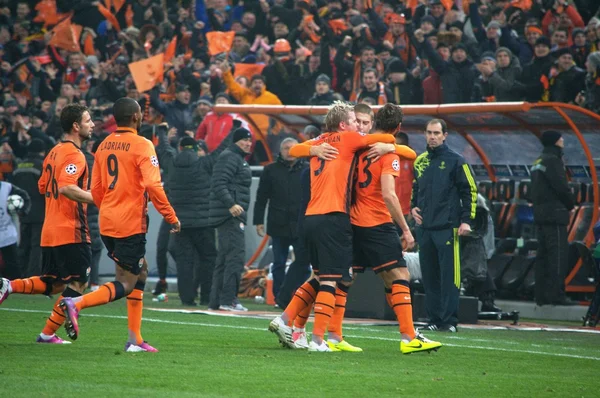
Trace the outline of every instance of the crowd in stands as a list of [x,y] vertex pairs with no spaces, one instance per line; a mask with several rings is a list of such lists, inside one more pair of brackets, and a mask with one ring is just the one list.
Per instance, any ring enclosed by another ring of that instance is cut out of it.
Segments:
[[[210,151],[227,135],[237,115],[217,115],[210,110],[214,104],[330,105],[336,98],[371,104],[437,104],[496,101],[557,101],[575,104],[600,113],[600,6],[596,0],[271,0],[102,0],[0,0],[0,175],[7,180],[18,158],[24,158],[33,139],[42,140],[48,151],[62,134],[58,117],[63,107],[69,102],[82,102],[92,109],[96,138],[116,129],[110,106],[118,97],[127,96],[138,100],[145,112],[142,133],[151,138],[154,124],[168,123],[173,141],[187,135],[207,141]],[[279,133],[277,124],[264,117],[257,117],[252,127],[266,135]],[[161,54],[160,62],[141,69],[136,62],[155,59]]]

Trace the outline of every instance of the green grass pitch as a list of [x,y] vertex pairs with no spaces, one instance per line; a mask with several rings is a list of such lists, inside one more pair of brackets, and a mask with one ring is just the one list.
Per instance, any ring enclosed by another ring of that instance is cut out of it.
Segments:
[[[267,331],[267,320],[145,311],[142,331],[145,339],[161,351],[157,353],[123,353],[127,330],[125,300],[84,311],[80,320],[81,336],[74,344],[64,346],[36,344],[35,339],[43,326],[53,302],[42,296],[22,296],[14,295],[0,306],[0,397],[56,397],[73,396],[96,397],[329,397],[593,397],[598,396],[600,365],[600,335],[577,333],[472,330],[462,329],[456,334],[431,333],[427,336],[447,344],[436,353],[403,355],[399,351],[397,327],[345,325],[344,332],[347,340],[363,348],[364,353],[311,353],[280,348],[275,336]],[[146,307],[175,306],[175,303],[153,303],[147,293]],[[58,335],[66,337],[62,328]]]

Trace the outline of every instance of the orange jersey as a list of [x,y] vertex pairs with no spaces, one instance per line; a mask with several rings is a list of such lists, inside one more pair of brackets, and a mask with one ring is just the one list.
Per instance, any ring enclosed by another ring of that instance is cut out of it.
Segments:
[[92,173],[92,185],[91,192],[95,203],[99,209],[99,217],[100,231],[102,235],[118,238],[122,238],[147,232],[147,212],[148,196],[155,206],[169,224],[175,224],[178,220],[173,209],[169,203],[161,183],[159,165],[153,144],[148,140],[138,135],[134,129],[118,127],[116,131],[108,136],[99,147],[95,155],[95,161]]
[[293,147],[289,154],[293,156],[304,156],[308,155],[295,147],[320,145],[326,143],[336,148],[339,152],[335,160],[327,161],[316,158],[312,158],[310,162],[311,182],[311,199],[307,208],[306,215],[317,215],[338,212],[349,213],[353,176],[356,163],[355,152],[375,142],[394,142],[394,137],[389,134],[376,134],[366,135],[354,132],[334,133],[325,133],[314,139]]
[[374,162],[367,158],[367,152],[359,153],[359,159],[357,169],[357,178],[355,184],[355,198],[350,212],[352,225],[364,227],[370,227],[393,222],[392,218],[384,200],[381,187],[381,176],[388,174],[398,178],[400,169],[400,162],[397,154],[388,154],[384,155],[378,160]]
[[43,172],[38,182],[38,189],[41,195],[45,195],[45,216],[42,230],[41,247],[54,247],[68,244],[81,243],[85,242],[90,243],[90,238],[87,220],[87,204],[74,201],[59,193],[59,189],[66,186],[75,185],[85,191],[89,190],[89,180],[87,163],[83,152],[72,141],[65,141],[56,145],[45,158],[43,165]]

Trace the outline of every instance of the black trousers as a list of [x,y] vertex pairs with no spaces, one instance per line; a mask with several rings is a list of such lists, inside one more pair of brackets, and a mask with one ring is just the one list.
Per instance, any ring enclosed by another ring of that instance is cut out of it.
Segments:
[[173,254],[176,262],[177,268],[178,291],[182,302],[188,304],[194,302],[198,295],[198,289],[200,286],[200,304],[208,304],[209,300],[215,262],[217,254],[215,243],[215,230],[212,228],[185,228],[178,234],[173,235]]
[[231,306],[236,302],[240,284],[241,277],[244,267],[245,245],[244,230],[246,226],[237,219],[232,217],[222,224],[217,227],[218,251],[216,262],[213,274],[213,278],[211,290],[209,308],[217,308],[221,305]]
[[460,274],[460,258],[459,241],[456,229],[429,230],[418,227],[416,231],[417,239],[419,246],[419,257],[425,293],[425,304],[430,323],[438,325],[458,325],[458,311],[461,279]]
[[19,253],[19,262],[23,268],[22,273],[24,277],[38,276],[41,274],[42,262],[42,251],[40,246],[42,229],[42,223],[22,223],[20,234],[21,238],[18,249]]
[[557,303],[563,300],[565,296],[564,283],[568,266],[568,240],[567,227],[564,225],[537,225],[538,246],[535,263],[535,299],[537,304],[550,304]]
[[2,259],[4,263],[4,269],[1,276],[11,280],[18,279],[22,277],[22,271],[19,265],[17,243],[0,248],[0,252],[2,255]]
[[295,261],[289,266],[284,278],[283,282],[276,297],[276,302],[281,309],[286,308],[296,291],[311,275],[311,271],[308,251],[304,243],[304,239],[296,239],[293,244],[294,250]]
[[166,279],[167,275],[168,261],[167,255],[169,246],[169,241],[171,236],[170,232],[171,226],[163,219],[161,222],[158,233],[157,241],[156,254],[156,262],[158,273],[159,279]]

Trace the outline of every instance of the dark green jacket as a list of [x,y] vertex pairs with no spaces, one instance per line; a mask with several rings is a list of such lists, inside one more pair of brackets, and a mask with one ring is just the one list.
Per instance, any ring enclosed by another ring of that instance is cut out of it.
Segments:
[[476,212],[477,188],[470,167],[462,156],[453,151],[445,144],[433,149],[429,148],[414,161],[414,177],[411,208],[418,207],[423,220],[422,227],[426,229],[438,230],[458,227],[462,222],[472,225]]

